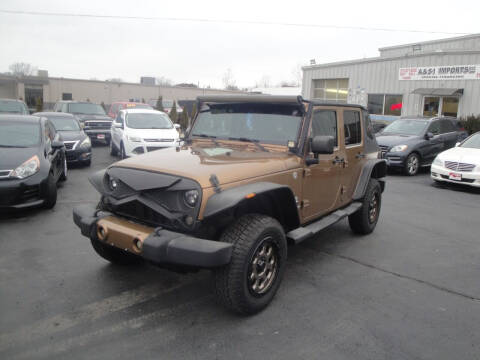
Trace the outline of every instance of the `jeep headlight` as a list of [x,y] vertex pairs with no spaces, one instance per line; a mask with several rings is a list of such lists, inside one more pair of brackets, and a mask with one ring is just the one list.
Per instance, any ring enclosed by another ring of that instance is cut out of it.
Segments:
[[132,136],[128,135],[127,138],[129,141],[134,142],[140,142],[142,141],[140,137],[136,136]]
[[184,195],[184,199],[186,204],[190,207],[194,207],[197,202],[199,197],[199,193],[198,190],[193,189],[195,190],[190,190],[185,192]]
[[39,159],[36,155],[27,160],[15,169],[10,175],[10,177],[15,177],[21,179],[23,179],[33,175],[39,171],[40,167],[40,163]]
[[444,162],[441,160],[440,160],[438,156],[434,159],[433,164],[434,165],[444,167]]
[[83,148],[87,148],[91,147],[91,141],[89,137],[88,136],[80,143],[80,147]]
[[390,151],[391,152],[400,152],[404,151],[409,147],[406,145],[396,145],[398,146],[394,146]]

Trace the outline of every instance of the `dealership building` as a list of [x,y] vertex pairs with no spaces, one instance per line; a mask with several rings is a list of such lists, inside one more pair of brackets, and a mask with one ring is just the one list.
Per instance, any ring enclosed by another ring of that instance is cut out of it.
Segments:
[[471,114],[480,115],[480,34],[380,48],[378,57],[307,66],[303,68],[303,78],[302,95],[306,98],[328,101],[361,104],[368,108],[370,113],[389,119],[394,119],[399,116],[435,116],[439,115],[463,117]]

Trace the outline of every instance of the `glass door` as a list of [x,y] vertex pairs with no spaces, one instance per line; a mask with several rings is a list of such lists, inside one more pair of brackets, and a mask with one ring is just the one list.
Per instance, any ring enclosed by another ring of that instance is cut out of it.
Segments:
[[439,114],[440,102],[440,97],[424,97],[423,115],[429,117],[437,116]]

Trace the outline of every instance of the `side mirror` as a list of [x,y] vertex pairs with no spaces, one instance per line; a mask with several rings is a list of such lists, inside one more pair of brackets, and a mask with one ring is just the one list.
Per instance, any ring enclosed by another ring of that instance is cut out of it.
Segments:
[[60,149],[64,147],[64,145],[63,141],[55,140],[54,139],[51,143],[52,150],[53,149]]
[[435,135],[431,132],[427,132],[425,135],[425,139],[428,140],[432,139],[434,136]]
[[114,122],[113,121],[113,125],[116,129],[117,128],[123,129],[124,127],[122,123]]
[[312,139],[311,140],[311,151],[316,155],[314,156],[318,156],[318,154],[333,154],[334,150],[334,138],[331,136],[325,136],[321,135],[323,136],[316,136]]
[[181,125],[176,123],[174,124],[173,124],[175,129],[177,129],[177,130],[181,128]]
[[461,143],[462,142],[457,142],[455,145],[455,147],[458,147]]
[[83,130],[85,127],[84,123],[80,123],[80,128]]

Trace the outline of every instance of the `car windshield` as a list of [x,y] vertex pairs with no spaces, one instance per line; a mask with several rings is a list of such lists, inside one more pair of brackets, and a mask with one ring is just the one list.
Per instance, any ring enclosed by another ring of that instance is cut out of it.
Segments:
[[26,109],[24,104],[20,102],[14,101],[5,101],[0,100],[0,113],[7,113],[24,114],[28,114],[27,109]]
[[163,107],[164,107],[168,108],[173,107],[173,100],[163,100],[162,103]]
[[291,140],[296,141],[302,117],[302,113],[297,106],[272,104],[218,104],[211,105],[209,109],[200,112],[190,133],[192,137],[209,137],[223,139],[234,139],[246,141],[257,141],[266,143],[286,145]]
[[105,111],[101,105],[90,103],[70,103],[69,106],[69,113],[79,114],[96,115],[106,115]]
[[129,108],[146,109],[152,109],[151,105],[145,104],[127,103],[125,107],[124,105],[124,108]]
[[416,135],[420,136],[424,131],[428,123],[428,120],[418,120],[400,119],[402,120],[397,120],[392,123],[386,127],[381,133],[384,134],[395,133],[393,134]]
[[460,147],[465,148],[471,148],[480,149],[480,133],[476,133],[478,134],[473,135],[465,140],[460,146]]
[[68,117],[58,117],[54,116],[56,117],[49,117],[49,119],[53,124],[56,130],[59,131],[79,131],[80,129],[78,123],[75,119]]
[[159,113],[128,113],[126,119],[126,123],[129,128],[138,129],[170,129],[174,127],[170,119],[166,115]]
[[24,123],[17,121],[9,121],[5,122],[1,121],[0,124],[0,147],[32,147],[37,146],[40,142],[40,125],[37,123]]

